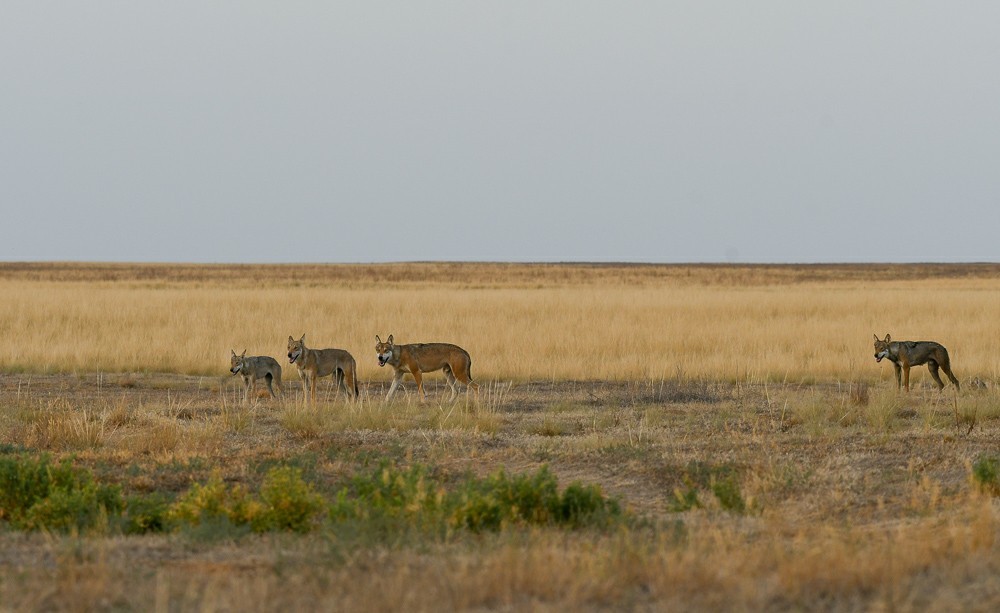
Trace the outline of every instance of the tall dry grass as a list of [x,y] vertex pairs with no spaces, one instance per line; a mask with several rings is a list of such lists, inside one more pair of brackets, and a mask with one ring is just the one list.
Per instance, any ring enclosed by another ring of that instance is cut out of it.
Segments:
[[[940,341],[949,348],[958,377],[996,380],[1000,374],[1000,359],[991,342],[1000,334],[1000,277],[992,267],[625,267],[603,266],[413,264],[380,266],[244,267],[94,266],[0,267],[0,332],[6,341],[0,349],[0,369],[10,372],[114,372],[157,371],[202,374],[225,373],[230,349],[279,358],[284,365],[286,385],[296,383],[296,372],[283,358],[287,336],[304,334],[310,347],[342,347],[355,354],[362,380],[387,380],[390,373],[378,367],[373,355],[375,335],[393,334],[398,343],[444,341],[460,344],[473,355],[473,376],[481,380],[595,379],[626,380],[684,378],[797,382],[893,379],[891,364],[876,365],[872,358],[872,333]],[[927,381],[925,369],[914,370],[916,382]]]

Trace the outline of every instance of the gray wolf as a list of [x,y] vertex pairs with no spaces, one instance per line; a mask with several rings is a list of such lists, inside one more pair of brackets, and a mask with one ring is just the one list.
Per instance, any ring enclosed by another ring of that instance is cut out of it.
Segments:
[[422,384],[422,373],[443,370],[452,393],[451,400],[457,396],[456,381],[478,391],[479,385],[473,382],[471,376],[471,357],[467,351],[453,344],[443,343],[410,344],[396,345],[391,334],[384,343],[376,334],[376,351],[380,368],[388,364],[394,369],[394,376],[385,400],[392,396],[405,374],[410,373],[416,382],[421,399],[426,399]]
[[295,364],[303,384],[303,392],[307,399],[311,398],[314,403],[316,399],[316,378],[332,375],[336,379],[339,394],[341,389],[350,397],[353,391],[353,397],[357,398],[359,394],[358,387],[356,362],[352,355],[345,350],[332,348],[322,349],[308,349],[305,344],[305,333],[301,338],[296,340],[289,336],[287,346],[287,353],[290,363]]
[[894,365],[897,384],[897,388],[900,388],[902,373],[902,380],[907,392],[909,392],[909,373],[911,366],[917,366],[927,364],[931,375],[940,390],[945,386],[938,373],[940,367],[957,389],[960,389],[959,381],[952,372],[948,353],[944,346],[936,342],[930,341],[892,341],[888,333],[883,341],[874,335],[874,344],[875,358],[878,363],[884,358],[888,358]]
[[231,366],[230,371],[233,375],[240,374],[244,384],[244,402],[256,392],[256,381],[264,378],[269,393],[272,398],[276,397],[272,383],[277,386],[279,392],[283,392],[281,382],[281,367],[275,359],[268,356],[246,356],[246,349],[239,355],[235,354],[235,350],[231,350]]

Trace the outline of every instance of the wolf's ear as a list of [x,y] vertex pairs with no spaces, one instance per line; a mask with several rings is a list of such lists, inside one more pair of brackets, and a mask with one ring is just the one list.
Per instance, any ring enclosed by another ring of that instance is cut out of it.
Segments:
[[889,334],[887,333],[885,338],[885,342],[887,343],[890,342],[891,338]]
[[877,335],[873,333],[874,340],[877,342],[881,340]]
[[378,344],[382,344],[382,342],[379,336],[380,335],[376,335],[376,343]]
[[305,337],[305,333],[303,333],[303,334],[299,340],[299,342],[304,342]]
[[290,343],[294,342],[294,340],[292,336],[290,335],[288,338],[288,342]]
[[393,336],[394,335],[390,334],[387,339],[387,343],[390,345],[393,345]]
[[240,357],[245,357],[246,351],[246,350],[245,348]]
[[236,355],[234,350],[232,348],[231,350],[233,356],[235,356]]

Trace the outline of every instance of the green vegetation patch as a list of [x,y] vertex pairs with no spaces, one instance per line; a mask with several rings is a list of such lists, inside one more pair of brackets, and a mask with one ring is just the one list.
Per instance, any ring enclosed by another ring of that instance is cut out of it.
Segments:
[[995,497],[1000,495],[1000,459],[993,457],[981,457],[974,462],[972,466],[972,475],[973,479],[981,491]]
[[0,455],[0,521],[17,530],[30,530],[83,531],[95,528],[102,523],[106,524],[108,517],[119,515],[125,506],[118,486],[98,484],[89,471],[73,467],[68,459],[54,465],[47,454],[36,457],[26,454]]
[[705,490],[711,491],[721,509],[738,514],[745,514],[749,509],[740,487],[739,470],[732,464],[712,464],[700,461],[692,461],[682,471],[681,478],[682,486],[674,489],[674,498],[670,506],[672,512],[683,512],[704,506],[699,497],[699,493]]
[[298,466],[280,465],[268,468],[256,493],[240,483],[226,483],[218,472],[173,498],[156,491],[123,498],[120,487],[98,483],[89,470],[74,467],[68,458],[55,465],[47,455],[0,455],[0,526],[27,531],[144,533],[178,531],[204,536],[275,532],[305,533],[325,527],[337,533],[356,532],[384,540],[400,535],[442,536],[458,531],[476,532],[499,531],[512,527],[545,526],[572,529],[609,526],[626,520],[618,500],[604,496],[599,487],[575,482],[560,491],[556,478],[546,466],[530,474],[508,475],[503,469],[483,478],[471,476],[451,481],[431,468],[417,464],[404,469],[386,461],[370,472],[358,475],[333,495],[323,496]]
[[352,484],[340,492],[331,510],[331,521],[338,522],[372,521],[380,525],[393,524],[424,531],[470,530],[474,532],[496,531],[515,526],[556,526],[574,529],[590,526],[606,526],[623,520],[625,516],[618,500],[604,496],[599,487],[575,482],[560,492],[556,478],[546,466],[531,474],[510,476],[502,469],[484,478],[467,477],[454,488],[448,490],[443,479],[436,476],[424,466],[416,465],[404,470],[384,463],[370,474],[355,478]]

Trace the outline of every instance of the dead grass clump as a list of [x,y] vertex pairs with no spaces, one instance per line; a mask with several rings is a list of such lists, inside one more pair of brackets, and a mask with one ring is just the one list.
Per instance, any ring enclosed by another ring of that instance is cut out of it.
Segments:
[[68,407],[53,405],[39,411],[31,420],[28,426],[27,446],[54,451],[77,451],[102,447],[116,428],[108,424],[108,412],[91,411],[86,409],[78,411]]
[[175,420],[160,418],[150,420],[144,427],[133,430],[123,441],[121,446],[131,453],[142,456],[146,455],[159,456],[178,450],[181,440],[181,428]]
[[465,402],[459,401],[449,405],[438,405],[436,412],[436,428],[440,430],[456,430],[494,434],[499,430],[501,423],[501,418],[498,412],[485,405],[470,400]]
[[1000,419],[1000,394],[995,390],[990,390],[985,392],[973,394],[961,394],[953,397],[948,401],[953,404],[957,403],[957,410],[960,421],[969,421],[990,421]]
[[108,404],[107,416],[106,420],[108,425],[114,429],[125,428],[140,428],[147,424],[149,418],[142,410],[141,405],[130,402],[124,395],[113,404]]
[[282,427],[298,437],[308,440],[318,439],[330,433],[333,429],[335,419],[330,407],[325,405],[313,405],[306,403],[288,403],[278,412],[278,420]]
[[870,403],[862,413],[864,425],[874,432],[885,434],[891,432],[901,412],[904,408],[904,402],[913,402],[912,398],[905,397],[893,389],[882,389],[871,395]]
[[209,418],[209,427],[217,429],[223,433],[240,434],[244,433],[252,435],[253,430],[263,415],[263,409],[259,403],[255,402],[248,406],[233,405],[225,402],[218,412]]
[[829,398],[818,394],[810,394],[795,403],[791,408],[788,424],[793,425],[801,425],[812,436],[820,436],[827,435],[832,427],[837,425],[839,411],[837,406],[831,402]]
[[122,374],[118,379],[118,383],[119,387],[126,389],[133,389],[138,387],[138,381],[135,375],[131,374]]
[[869,383],[865,381],[855,381],[850,384],[848,394],[849,402],[855,406],[866,406],[870,403]]

